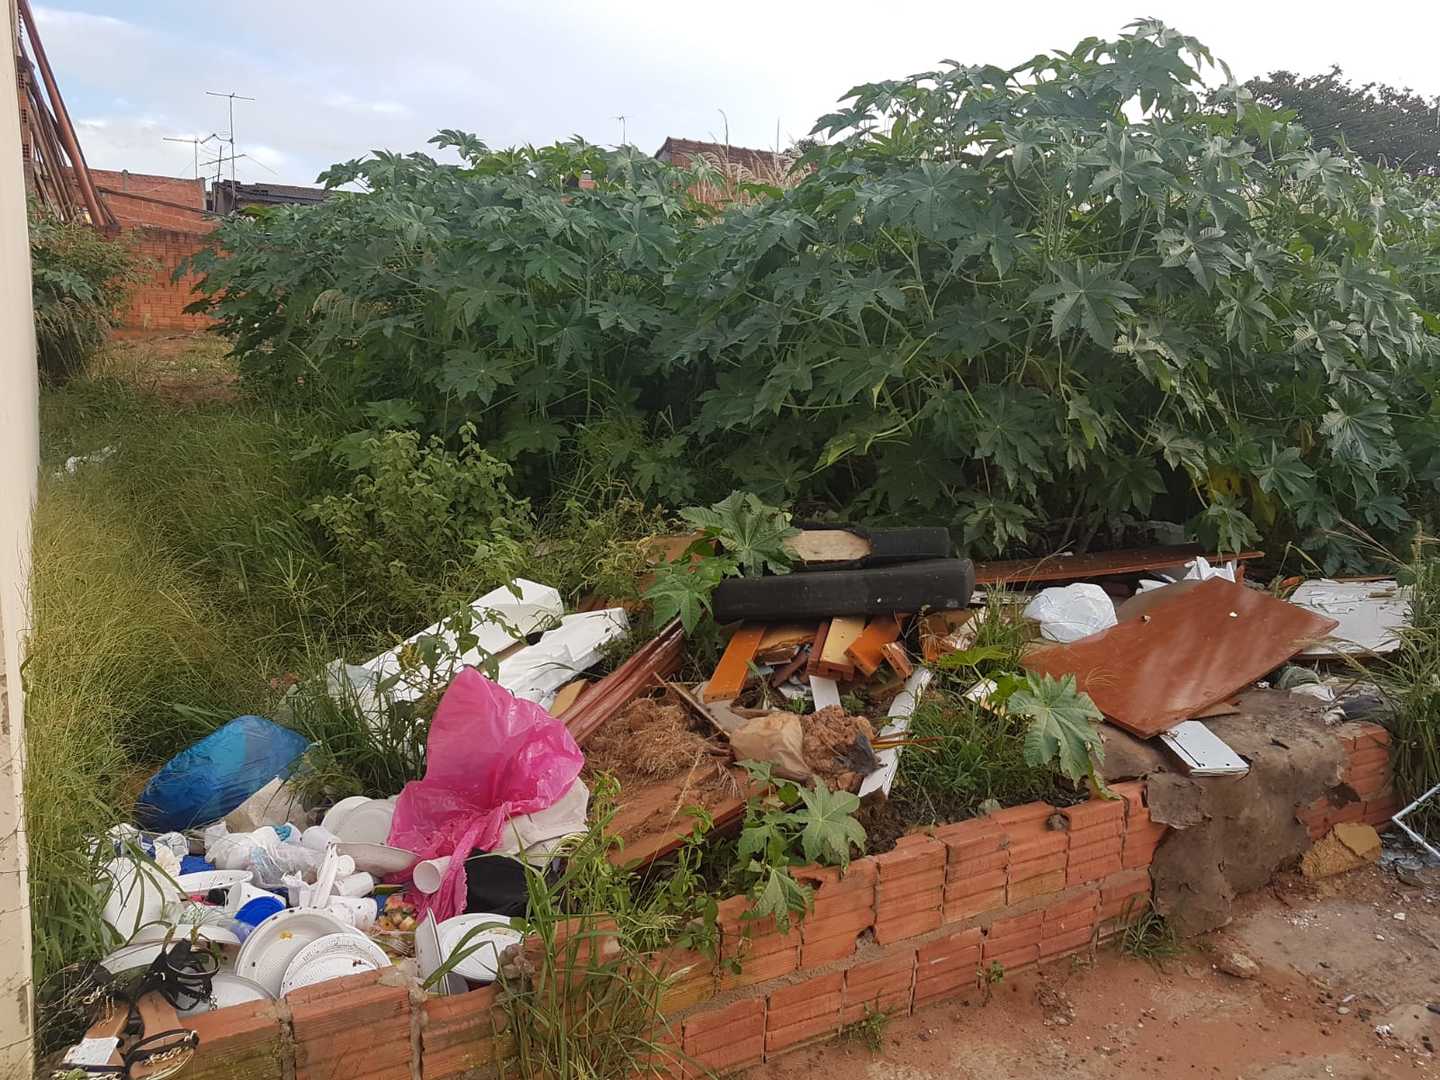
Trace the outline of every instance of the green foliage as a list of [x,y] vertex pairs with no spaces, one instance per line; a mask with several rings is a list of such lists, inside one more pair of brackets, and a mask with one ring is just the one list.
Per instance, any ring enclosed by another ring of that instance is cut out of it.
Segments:
[[865,1016],[842,1027],[840,1034],[841,1039],[861,1042],[871,1054],[879,1054],[884,1049],[884,1035],[892,1018],[888,1012],[866,1006]]
[[784,541],[798,534],[799,530],[791,527],[789,514],[777,508],[767,506],[753,493],[737,491],[710,507],[691,507],[681,511],[682,519],[701,530],[704,537],[717,543],[734,561],[744,576],[760,576],[766,570],[778,574],[789,573],[792,559],[784,546]]
[[1440,134],[1435,121],[1440,96],[1427,99],[1410,91],[1374,81],[1354,86],[1337,66],[1320,75],[1303,76],[1283,69],[1249,80],[1245,85],[1256,101],[1303,124],[1319,145],[1335,150],[1349,150],[1362,160],[1390,165],[1415,175],[1440,175]]
[[654,624],[659,627],[679,616],[687,634],[692,633],[706,614],[712,614],[711,595],[725,577],[743,575],[758,576],[766,570],[781,574],[790,572],[791,557],[784,547],[784,541],[799,532],[789,525],[789,514],[763,503],[753,493],[736,491],[710,507],[689,507],[679,512],[683,520],[699,529],[703,534],[674,561],[657,568],[654,582],[643,596],[651,605]]
[[1096,725],[1104,718],[1088,695],[1078,690],[1074,674],[1059,678],[1031,673],[1005,700],[1004,708],[1029,720],[1024,739],[1025,762],[1033,767],[1052,766],[1074,784],[1086,779],[1097,790],[1105,789],[1096,769],[1103,760],[1103,745]]
[[1163,967],[1164,961],[1183,955],[1184,948],[1174,927],[1146,901],[1139,912],[1134,910],[1136,904],[1133,900],[1128,903],[1121,917],[1125,925],[1119,940],[1119,949],[1127,955],[1150,962],[1157,967]]
[[[1384,720],[1391,734],[1391,763],[1397,797],[1404,806],[1440,783],[1440,555],[1433,540],[1418,541],[1408,564],[1402,567],[1399,579],[1410,584],[1410,624],[1400,632],[1400,646],[1380,670],[1378,681],[1389,707]],[[1416,811],[1406,820],[1423,835],[1440,835],[1440,809],[1432,801]]]
[[121,242],[105,237],[99,230],[81,222],[64,222],[32,206],[29,216],[32,292],[40,371],[49,381],[63,381],[82,371],[111,328],[115,309],[143,276],[141,261]]
[[[331,182],[361,181],[369,190],[222,226],[204,284],[248,374],[286,393],[320,398],[360,415],[369,402],[397,401],[422,432],[451,440],[468,420],[489,452],[513,465],[520,492],[540,499],[569,477],[614,476],[641,497],[677,507],[743,488],[770,502],[822,507],[859,519],[948,521],[979,554],[1139,536],[1153,522],[1187,523],[1195,536],[1228,547],[1297,542],[1330,570],[1367,565],[1364,551],[1340,538],[1346,521],[1392,541],[1410,529],[1407,511],[1440,480],[1440,436],[1434,417],[1437,205],[1427,184],[1315,144],[1301,127],[1233,85],[1210,97],[1200,77],[1213,60],[1202,44],[1157,23],[1138,22],[1120,36],[1006,66],[948,64],[916,76],[856,87],[815,129],[830,142],[812,147],[796,183],[713,214],[691,204],[690,177],[628,150],[605,152],[581,143],[494,153],[454,132],[463,165],[387,153],[332,169]],[[598,179],[593,192],[566,186],[585,167]]]
[[[859,808],[859,798],[848,792],[832,791],[818,778],[812,790],[789,782],[775,782],[768,762],[741,761],[753,779],[767,786],[763,794],[749,798],[737,850],[741,880],[752,900],[752,918],[772,916],[782,928],[788,927],[791,915],[803,913],[809,906],[813,891],[794,880],[789,868],[809,863],[848,866],[852,846],[863,853],[866,842],[866,832],[853,815]],[[804,806],[791,810],[798,801]]]
[[513,496],[507,486],[512,468],[477,445],[474,428],[466,423],[458,432],[459,449],[451,452],[438,437],[423,443],[414,430],[386,430],[342,445],[348,467],[346,487],[311,504],[309,515],[321,527],[337,559],[363,588],[383,603],[391,617],[401,611],[416,621],[445,600],[452,607],[513,578],[527,558],[534,534],[529,503]]

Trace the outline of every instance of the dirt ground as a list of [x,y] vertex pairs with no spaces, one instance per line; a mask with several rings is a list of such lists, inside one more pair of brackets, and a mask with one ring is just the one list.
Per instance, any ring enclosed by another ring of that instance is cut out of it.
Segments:
[[[1078,957],[1005,978],[986,1005],[978,993],[931,1007],[886,1025],[878,1054],[855,1038],[800,1050],[747,1074],[753,1080],[1049,1080],[1059,1078],[1222,1077],[1228,1080],[1368,1080],[1440,1076],[1440,1016],[1425,1006],[1440,1002],[1440,869],[1405,874],[1376,866],[1315,884],[1289,877],[1238,901],[1231,925],[1190,943],[1159,967],[1106,946],[1093,958]],[[1237,950],[1257,963],[1260,972],[1248,980],[1221,973],[1215,964]]]

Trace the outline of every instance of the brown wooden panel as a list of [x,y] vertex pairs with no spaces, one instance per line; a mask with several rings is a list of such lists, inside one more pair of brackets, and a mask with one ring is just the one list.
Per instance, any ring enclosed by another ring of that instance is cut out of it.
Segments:
[[1252,551],[1231,555],[1218,555],[1207,552],[1197,544],[1131,549],[1073,555],[1056,555],[1035,559],[975,563],[976,584],[992,585],[1002,583],[1021,585],[1033,582],[1076,580],[1098,577],[1123,576],[1178,566],[1198,555],[1204,555],[1213,563],[1252,560],[1263,556],[1264,552]]
[[1323,638],[1338,624],[1264,593],[1216,578],[1180,592],[1172,601],[1152,606],[1145,614],[1073,643],[1034,650],[1021,661],[1029,671],[1057,676],[1075,674],[1079,686],[1112,722],[1140,736],[1150,738],[1235,693],[1295,655],[1309,643]]

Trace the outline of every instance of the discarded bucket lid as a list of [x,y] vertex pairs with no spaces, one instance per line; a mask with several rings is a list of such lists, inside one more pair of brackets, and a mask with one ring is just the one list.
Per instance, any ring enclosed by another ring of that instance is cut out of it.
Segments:
[[473,913],[456,916],[441,923],[437,929],[442,953],[448,961],[458,950],[468,954],[453,967],[453,971],[471,982],[492,983],[498,974],[500,953],[507,947],[522,940],[523,934],[511,927],[507,916],[488,913]]
[[374,970],[391,965],[390,957],[377,945],[366,937],[348,933],[338,933],[317,938],[296,954],[287,967],[281,988],[282,997],[302,987],[364,971]]
[[271,916],[285,909],[285,904],[278,897],[272,896],[253,898],[236,911],[235,919],[252,926],[258,926]]

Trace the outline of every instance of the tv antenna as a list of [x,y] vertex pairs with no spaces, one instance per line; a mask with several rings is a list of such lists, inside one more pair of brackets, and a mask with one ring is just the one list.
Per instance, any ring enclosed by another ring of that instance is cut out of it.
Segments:
[[193,136],[189,137],[163,137],[163,141],[191,144],[193,149],[195,179],[200,179],[199,146],[204,145],[219,137],[217,133],[212,133],[202,138]]
[[[229,158],[231,165],[231,175],[232,189],[236,181],[234,164],[236,159],[235,141],[234,104],[236,100],[248,101],[252,102],[256,99],[233,92],[225,92],[205,91],[206,95],[228,99],[228,116],[229,124],[227,133],[219,137],[222,142],[228,143],[230,150]],[[213,164],[217,164],[217,184],[220,180],[225,156],[222,150]]]

